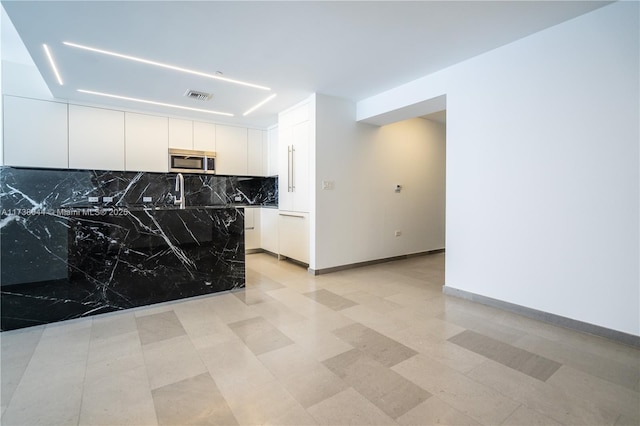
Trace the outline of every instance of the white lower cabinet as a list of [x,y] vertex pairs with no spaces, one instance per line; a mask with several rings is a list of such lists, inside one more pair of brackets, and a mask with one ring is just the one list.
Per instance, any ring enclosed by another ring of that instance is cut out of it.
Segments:
[[261,249],[261,221],[260,208],[254,207],[244,207],[245,217],[245,251],[253,251]]
[[4,164],[10,166],[57,168],[68,168],[68,107],[66,103],[62,103],[9,96],[4,96],[3,113],[3,124]]
[[278,215],[279,255],[307,264],[309,263],[309,214],[297,212],[279,210]]
[[75,105],[69,104],[69,168],[82,169],[111,170],[125,170],[125,125],[124,112],[113,110]]
[[130,171],[164,172],[168,172],[168,118],[143,114],[125,112],[125,170]]
[[278,237],[278,222],[279,212],[277,208],[260,208],[261,226],[260,232],[261,236],[261,248],[272,253],[277,254],[279,250]]

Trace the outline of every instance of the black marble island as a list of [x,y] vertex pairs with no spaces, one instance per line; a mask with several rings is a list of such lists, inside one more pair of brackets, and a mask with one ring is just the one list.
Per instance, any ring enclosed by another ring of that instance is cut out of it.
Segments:
[[[185,176],[186,209],[178,209],[172,204],[175,174],[164,174],[0,168],[0,275],[1,329],[8,330],[244,287],[245,281],[244,220],[242,205],[273,205],[277,200],[276,178],[238,178],[218,176]],[[88,203],[89,197],[99,197],[98,203]]]

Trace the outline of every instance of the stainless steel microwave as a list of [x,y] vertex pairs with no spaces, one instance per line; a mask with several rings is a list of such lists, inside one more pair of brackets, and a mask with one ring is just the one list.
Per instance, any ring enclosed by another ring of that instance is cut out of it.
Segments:
[[190,173],[209,174],[215,174],[215,152],[188,150],[169,148],[169,170],[172,172]]

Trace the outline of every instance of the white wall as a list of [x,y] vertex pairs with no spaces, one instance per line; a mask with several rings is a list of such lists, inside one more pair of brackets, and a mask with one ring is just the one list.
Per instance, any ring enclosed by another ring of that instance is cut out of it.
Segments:
[[443,88],[447,98],[447,286],[640,336],[639,163],[640,115],[638,2],[618,2],[450,68],[439,74],[431,86],[429,76],[403,87],[395,96],[390,92],[363,102],[367,109],[362,118],[380,106],[384,97],[395,100],[389,106],[396,109],[404,96],[407,105],[415,104],[416,92],[431,98],[435,86]]
[[[311,269],[321,269],[401,255],[444,248],[445,158],[445,128],[442,124],[418,118],[379,128],[355,122],[355,104],[348,101],[316,94],[316,188],[315,233],[315,257],[310,264]],[[322,190],[322,181],[332,181],[334,190]],[[395,184],[402,184],[402,192],[394,193]],[[393,236],[396,229],[403,233],[400,237]]]

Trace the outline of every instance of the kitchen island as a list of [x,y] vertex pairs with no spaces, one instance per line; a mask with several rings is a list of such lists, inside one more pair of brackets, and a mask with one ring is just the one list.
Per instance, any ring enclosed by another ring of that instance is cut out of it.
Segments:
[[[3,226],[3,240],[14,239],[13,249],[3,247],[3,266],[11,269],[4,273],[1,290],[2,330],[6,330],[41,324],[244,287],[245,278],[244,221],[242,208],[202,208],[192,207],[183,210],[174,208],[146,209],[70,209],[41,213],[16,211],[17,215],[7,216],[12,222]],[[42,272],[31,268],[45,268],[49,279],[42,280]]]
[[244,206],[277,205],[277,183],[276,178],[190,175],[184,178],[184,209],[174,206],[176,174],[74,170],[26,169],[2,167],[0,173],[0,276],[1,330],[10,330],[179,299],[241,288],[245,286],[245,253]]

